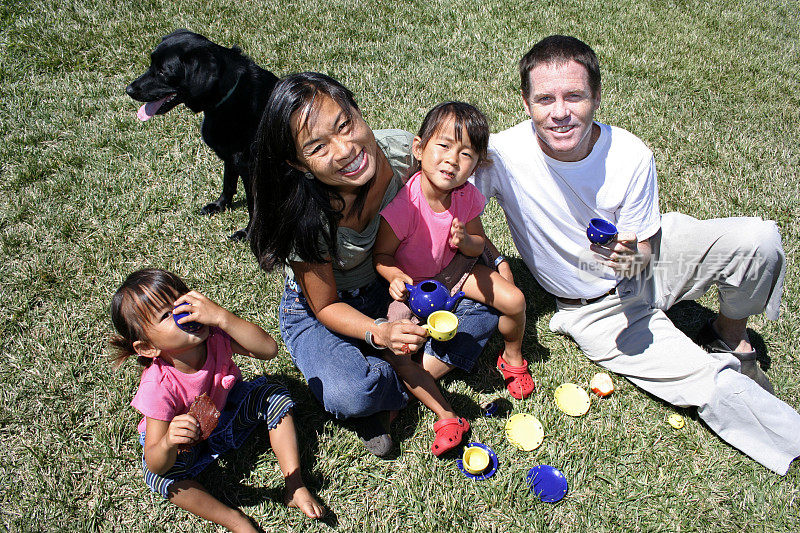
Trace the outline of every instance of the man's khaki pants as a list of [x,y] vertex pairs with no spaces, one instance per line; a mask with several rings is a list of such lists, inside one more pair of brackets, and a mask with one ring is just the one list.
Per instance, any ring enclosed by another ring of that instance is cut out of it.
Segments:
[[790,406],[764,390],[749,378],[739,373],[740,361],[727,353],[707,353],[673,325],[664,312],[677,302],[699,298],[714,284],[718,286],[721,313],[730,318],[739,319],[764,312],[771,321],[778,318],[785,265],[785,258],[776,224],[757,218],[732,218],[701,221],[678,213],[669,213],[662,216],[662,231],[652,239],[653,258],[646,271],[634,278],[622,280],[615,293],[588,305],[557,303],[558,310],[551,320],[549,329],[571,336],[592,361],[628,379],[642,389],[674,405],[683,407],[696,406],[699,417],[723,439],[774,472],[785,476],[791,462],[800,455],[800,415]]

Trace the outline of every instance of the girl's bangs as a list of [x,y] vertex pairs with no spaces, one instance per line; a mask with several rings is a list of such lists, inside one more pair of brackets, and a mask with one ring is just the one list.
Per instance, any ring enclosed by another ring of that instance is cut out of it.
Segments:
[[132,311],[139,323],[152,323],[154,318],[165,308],[172,309],[174,301],[180,296],[177,290],[169,286],[158,287],[154,289],[147,287],[139,286],[136,291],[132,291],[131,297],[128,301]]

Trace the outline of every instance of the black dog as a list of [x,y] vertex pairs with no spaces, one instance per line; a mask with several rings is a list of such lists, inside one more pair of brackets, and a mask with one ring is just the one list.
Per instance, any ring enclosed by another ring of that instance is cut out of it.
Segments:
[[[144,121],[157,114],[164,114],[181,103],[194,112],[204,112],[201,137],[224,163],[223,189],[218,199],[201,208],[204,214],[213,214],[228,208],[236,191],[238,178],[242,178],[249,213],[252,218],[253,206],[250,178],[251,148],[266,102],[278,79],[274,74],[261,68],[241,52],[237,46],[226,48],[213,43],[203,36],[180,28],[164,38],[151,54],[151,64],[147,71],[125,88],[127,93],[133,99],[146,103],[139,109],[138,117]],[[239,240],[247,237],[250,221],[248,227],[235,232],[230,239]]]

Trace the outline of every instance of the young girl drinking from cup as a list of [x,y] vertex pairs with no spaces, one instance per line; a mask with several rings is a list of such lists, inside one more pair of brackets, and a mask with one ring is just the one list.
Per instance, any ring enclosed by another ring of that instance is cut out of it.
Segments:
[[[134,354],[144,368],[138,389],[131,404],[145,416],[137,427],[143,447],[143,471],[146,483],[151,489],[185,510],[235,531],[257,531],[247,516],[216,499],[194,478],[223,452],[239,448],[259,423],[266,422],[270,441],[285,480],[285,504],[298,508],[311,518],[321,518],[325,511],[304,485],[300,471],[299,456],[291,410],[293,403],[285,387],[262,376],[252,381],[242,381],[241,372],[231,358],[232,353],[267,360],[277,355],[277,344],[263,329],[234,315],[198,292],[190,290],[178,276],[164,270],[146,269],[131,273],[112,298],[111,308],[112,319],[118,334],[112,337],[111,344],[117,351],[115,367]],[[206,394],[218,411],[217,427],[211,431],[213,416],[188,414],[192,402]]]
[[[485,197],[468,180],[478,165],[487,160],[489,129],[485,116],[473,106],[460,102],[446,102],[436,106],[426,115],[419,133],[413,140],[412,150],[418,170],[381,213],[382,218],[374,253],[377,272],[390,283],[390,293],[394,301],[389,307],[390,320],[411,316],[410,309],[403,303],[409,295],[404,283],[412,284],[431,278],[441,282],[454,294],[461,289],[468,298],[493,307],[501,313],[498,328],[506,344],[497,356],[497,366],[503,375],[508,390],[514,398],[521,399],[533,393],[534,384],[521,351],[525,322],[525,297],[514,284],[510,269],[507,264],[497,271],[504,257],[494,258],[489,251],[480,216],[485,206]],[[432,406],[420,399],[435,412],[441,406]]]

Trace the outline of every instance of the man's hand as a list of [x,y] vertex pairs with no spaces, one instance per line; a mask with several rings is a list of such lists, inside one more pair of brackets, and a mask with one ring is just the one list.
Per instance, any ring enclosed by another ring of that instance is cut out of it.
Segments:
[[615,239],[604,245],[591,244],[590,249],[601,257],[597,261],[607,266],[623,277],[633,277],[645,268],[651,259],[651,246],[649,240],[639,242],[637,236],[634,232],[620,232]]

